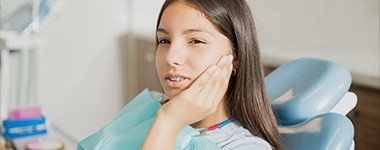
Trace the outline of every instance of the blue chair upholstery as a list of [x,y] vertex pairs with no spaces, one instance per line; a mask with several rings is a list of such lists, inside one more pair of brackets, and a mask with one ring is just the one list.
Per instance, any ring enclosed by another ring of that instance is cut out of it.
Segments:
[[339,114],[330,112],[339,102],[347,92],[351,84],[351,75],[347,69],[336,63],[324,60],[311,58],[301,58],[286,64],[278,68],[268,75],[265,80],[269,97],[277,119],[280,126],[280,131],[285,147],[292,150],[303,149],[349,149],[353,140],[354,130],[352,123],[346,116]]
[[325,113],[309,119],[304,122],[298,124],[287,126],[281,126],[280,130],[283,141],[285,143],[285,147],[291,150],[315,150],[347,150],[350,148],[353,138],[353,134],[354,129],[352,124],[348,118],[342,115],[335,113]]

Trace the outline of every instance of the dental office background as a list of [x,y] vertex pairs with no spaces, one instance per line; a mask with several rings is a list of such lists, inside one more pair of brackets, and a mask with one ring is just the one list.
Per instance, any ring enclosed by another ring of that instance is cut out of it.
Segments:
[[[35,68],[36,74],[35,95],[37,102],[50,122],[72,139],[77,142],[95,132],[110,122],[127,102],[145,88],[161,91],[160,84],[157,78],[154,62],[155,52],[155,30],[156,20],[163,0],[58,0],[57,5],[45,21],[41,24],[40,29],[36,35],[39,39],[41,44],[36,51],[35,59],[37,64]],[[315,57],[335,61],[347,67],[351,72],[353,79],[353,84],[350,90],[358,94],[358,103],[354,110],[348,115],[355,125],[355,135],[356,149],[373,149],[380,148],[380,92],[379,4],[379,0],[288,0],[282,1],[248,0],[254,15],[266,67],[269,72],[282,64],[301,57]],[[15,10],[20,4],[28,0],[1,0],[1,18],[5,18]],[[5,106],[0,106],[3,111]]]

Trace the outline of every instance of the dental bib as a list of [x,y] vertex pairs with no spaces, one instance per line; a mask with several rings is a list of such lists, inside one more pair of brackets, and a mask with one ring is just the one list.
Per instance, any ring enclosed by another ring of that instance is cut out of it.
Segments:
[[[154,119],[158,110],[162,105],[157,99],[152,98],[148,90],[149,89],[145,89],[122,109],[114,120],[99,131],[81,141],[78,145],[77,150],[113,149],[117,150],[121,149],[136,150],[140,149],[149,131],[153,124]],[[200,132],[190,126],[187,126],[181,130],[177,137],[175,147],[173,147],[177,150],[200,149],[220,149],[216,144],[204,137],[200,136]]]

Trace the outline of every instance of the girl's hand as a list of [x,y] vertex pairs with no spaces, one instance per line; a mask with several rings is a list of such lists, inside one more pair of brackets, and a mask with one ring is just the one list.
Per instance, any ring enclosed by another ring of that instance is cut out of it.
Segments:
[[227,56],[223,56],[216,65],[212,65],[201,74],[192,84],[189,88],[183,91],[168,102],[162,106],[158,112],[158,116],[164,117],[171,120],[172,123],[178,123],[177,125],[181,127],[197,122],[205,118],[209,115],[213,113],[216,109],[220,101],[224,96],[228,86],[229,81],[233,66],[232,63],[233,58],[232,54]]

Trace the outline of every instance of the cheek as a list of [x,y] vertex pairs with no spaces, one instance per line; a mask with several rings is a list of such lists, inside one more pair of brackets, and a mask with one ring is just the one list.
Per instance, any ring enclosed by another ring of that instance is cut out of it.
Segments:
[[163,69],[165,69],[164,66],[165,62],[164,61],[163,54],[158,51],[156,53],[155,60],[155,64],[157,73],[161,78],[162,72],[166,71]]
[[207,68],[213,64],[213,61],[209,61],[212,59],[204,59],[196,58],[198,59],[193,59],[191,67],[197,77],[204,72]]
[[217,63],[223,54],[215,53],[216,52],[211,52],[211,53],[199,55],[198,56],[189,58],[191,63],[190,67],[191,67],[197,77],[201,74],[209,67],[212,65],[217,64]]
[[227,43],[228,42],[222,43],[224,42],[220,42],[216,44],[214,44],[212,45],[207,48],[207,53],[205,53],[201,55],[198,57],[200,59],[197,61],[208,64],[208,66],[210,66],[214,64],[217,64],[222,57],[232,53],[232,51],[229,45],[225,43]]

